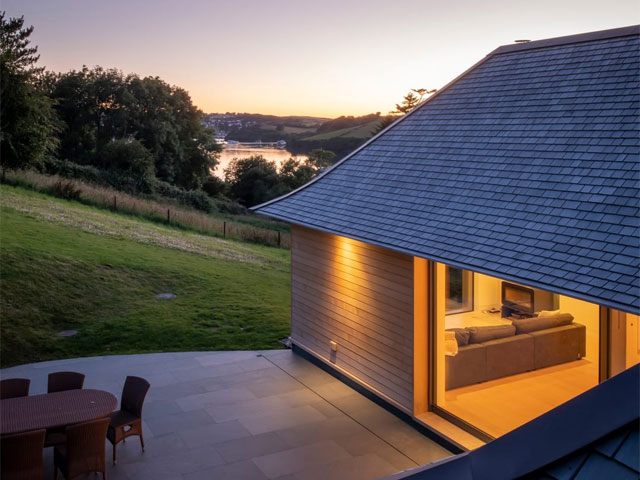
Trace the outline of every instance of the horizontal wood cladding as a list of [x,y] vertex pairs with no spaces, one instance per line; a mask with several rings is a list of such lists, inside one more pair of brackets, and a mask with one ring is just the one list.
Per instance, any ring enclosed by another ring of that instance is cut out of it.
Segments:
[[[291,266],[292,284],[292,339],[312,350],[392,399],[409,411],[413,410],[413,257],[353,240],[297,226],[292,226]],[[338,343],[338,352],[332,352],[330,341]]]

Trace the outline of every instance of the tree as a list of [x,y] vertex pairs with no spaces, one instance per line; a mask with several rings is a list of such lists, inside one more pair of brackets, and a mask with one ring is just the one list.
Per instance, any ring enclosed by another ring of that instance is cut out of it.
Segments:
[[103,146],[100,151],[98,156],[99,162],[98,167],[114,174],[118,181],[113,183],[119,184],[127,190],[137,193],[142,192],[148,193],[154,176],[154,162],[151,154],[139,140],[129,140],[117,139]]
[[424,96],[433,93],[437,91],[435,89],[431,90],[421,88],[417,89],[412,89],[408,94],[404,96],[401,104],[396,104],[396,110],[389,113],[395,115],[403,115],[407,113],[412,110],[422,102]]
[[389,126],[399,118],[398,116],[390,115],[383,117],[379,124],[378,125],[374,130],[372,133],[372,136],[376,135],[387,128]]
[[333,165],[336,154],[332,151],[320,148],[312,150],[308,155],[307,163],[312,167],[319,170]]
[[229,189],[231,196],[244,206],[248,207],[262,203],[278,196],[284,192],[278,174],[275,162],[268,161],[260,155],[240,159],[236,158],[231,161],[228,167],[224,170],[226,182],[229,184]]
[[0,12],[0,160],[3,176],[6,168],[22,168],[41,165],[46,154],[54,152],[58,142],[54,135],[59,128],[49,99],[42,88],[41,77],[43,69],[35,66],[39,58],[36,47],[31,47],[29,37],[33,31],[33,27],[24,28],[24,17],[5,19],[5,12]]
[[61,134],[60,156],[73,162],[105,168],[101,155],[103,148],[115,141],[137,141],[151,154],[154,175],[162,181],[187,189],[199,189],[215,167],[221,147],[215,142],[214,131],[202,125],[203,113],[194,106],[187,92],[180,88],[169,85],[157,77],[141,78],[134,74],[126,75],[115,69],[107,70],[97,67],[93,69],[84,69],[61,74],[51,74],[47,80],[51,95],[56,103],[56,111],[67,127]]
[[279,179],[286,191],[291,191],[297,189],[311,180],[319,173],[319,170],[307,162],[300,162],[292,158],[290,158],[280,166]]
[[411,89],[408,94],[403,97],[403,101],[399,104],[396,104],[396,110],[389,112],[391,114],[383,118],[371,135],[376,135],[385,129],[401,116],[409,112],[418,106],[422,102],[425,95],[429,95],[436,92],[436,89],[429,90],[424,88]]

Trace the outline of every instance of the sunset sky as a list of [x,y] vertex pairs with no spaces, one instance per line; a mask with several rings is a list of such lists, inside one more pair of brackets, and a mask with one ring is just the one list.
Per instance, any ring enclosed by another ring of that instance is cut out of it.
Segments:
[[26,24],[36,27],[31,41],[38,46],[42,65],[53,71],[64,71],[97,65],[115,67],[127,73],[158,76],[189,91],[195,104],[206,112],[242,112],[323,116],[358,115],[379,111],[387,114],[410,88],[439,88],[498,46],[511,43],[516,39],[538,39],[632,25],[640,22],[639,0],[483,0],[394,0],[208,0],[108,0],[2,0],[2,7],[10,17],[24,15]]

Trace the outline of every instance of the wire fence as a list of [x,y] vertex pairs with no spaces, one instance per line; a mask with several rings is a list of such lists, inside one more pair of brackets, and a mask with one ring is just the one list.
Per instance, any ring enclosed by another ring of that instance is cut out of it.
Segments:
[[62,198],[79,201],[85,204],[109,209],[116,212],[125,213],[214,236],[282,248],[291,248],[290,233],[276,228],[272,229],[260,227],[228,218],[223,218],[171,203],[141,198],[111,189],[90,184],[77,180],[73,180],[54,175],[45,175],[30,171],[6,171],[5,182],[50,194]]

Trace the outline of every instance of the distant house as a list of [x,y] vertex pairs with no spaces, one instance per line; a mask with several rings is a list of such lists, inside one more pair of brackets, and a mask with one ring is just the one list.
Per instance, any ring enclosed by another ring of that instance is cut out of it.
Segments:
[[640,278],[639,181],[640,159],[640,27],[636,26],[500,47],[377,136],[310,183],[287,195],[254,208],[256,212],[289,222],[292,230],[291,266],[292,270],[291,339],[295,349],[309,354],[420,423],[461,444],[469,433],[484,440],[501,436],[640,361]]

